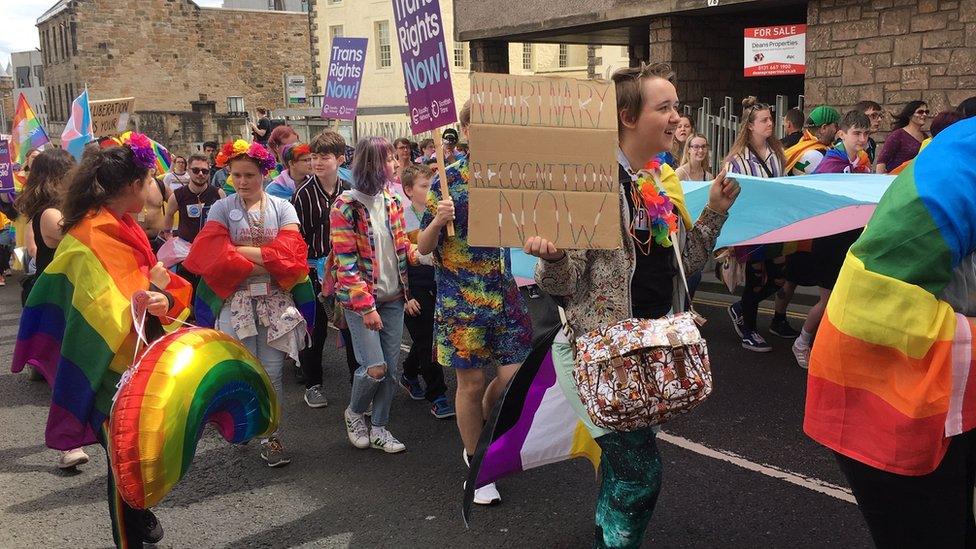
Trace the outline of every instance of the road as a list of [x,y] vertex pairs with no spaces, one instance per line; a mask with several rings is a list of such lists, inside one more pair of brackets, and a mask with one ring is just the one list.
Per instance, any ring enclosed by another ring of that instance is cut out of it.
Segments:
[[[426,406],[397,393],[390,429],[407,445],[408,452],[396,455],[352,448],[346,440],[341,415],[349,393],[345,364],[329,339],[325,390],[330,406],[312,411],[301,400],[303,387],[286,379],[284,441],[294,460],[284,469],[265,468],[254,443],[245,448],[230,446],[208,428],[188,475],[155,510],[167,532],[159,547],[584,547],[592,544],[592,516],[597,484],[593,468],[584,460],[554,464],[500,481],[501,506],[475,509],[468,530],[460,518],[462,466],[454,421],[433,419]],[[698,410],[666,425],[659,444],[664,463],[664,486],[644,546],[667,548],[702,547],[771,548],[871,547],[868,533],[830,453],[804,436],[801,429],[806,373],[794,364],[787,341],[775,339],[773,353],[759,355],[740,349],[719,296],[703,294],[697,308],[711,320],[702,330],[708,341],[715,382],[715,393]],[[98,446],[88,449],[93,461],[75,473],[61,473],[55,466],[58,453],[43,447],[49,388],[8,371],[19,315],[19,285],[13,276],[0,291],[0,419],[0,443],[0,547],[55,546],[106,547],[111,545],[105,493],[106,471],[104,454]]]

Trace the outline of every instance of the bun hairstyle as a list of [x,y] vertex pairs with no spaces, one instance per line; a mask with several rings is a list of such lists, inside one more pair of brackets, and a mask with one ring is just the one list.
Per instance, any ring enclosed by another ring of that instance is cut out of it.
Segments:
[[[736,156],[744,156],[751,146],[752,140],[752,131],[750,126],[755,120],[757,113],[764,111],[773,111],[770,105],[759,102],[755,96],[748,96],[742,100],[742,113],[738,135],[725,159],[726,163]],[[785,164],[785,154],[781,143],[774,135],[766,140],[768,148],[779,158],[781,166]]]
[[64,196],[69,198],[62,203],[63,223],[63,232],[66,233],[91,213],[106,205],[108,201],[120,195],[126,187],[147,177],[151,170],[137,160],[135,154],[130,146],[116,146],[105,149],[90,149],[86,151],[79,166],[72,175]]

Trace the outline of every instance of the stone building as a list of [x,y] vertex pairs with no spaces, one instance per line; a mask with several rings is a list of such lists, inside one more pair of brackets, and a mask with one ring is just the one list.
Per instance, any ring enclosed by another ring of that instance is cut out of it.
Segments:
[[36,49],[11,53],[11,65],[14,81],[13,96],[15,102],[23,94],[43,126],[47,124],[47,116],[42,57],[41,51]]
[[[804,93],[807,106],[828,103],[842,111],[862,99],[873,99],[896,113],[906,102],[921,97],[935,113],[976,94],[976,0],[657,0],[637,3],[630,0],[596,0],[562,3],[554,16],[551,0],[454,0],[456,38],[470,42],[472,70],[509,72],[512,43],[549,42],[626,47],[631,66],[643,61],[668,61],[676,71],[679,96],[684,102],[696,104],[705,96],[719,101],[727,95],[739,100],[746,95],[756,95],[769,103],[779,94],[795,97]],[[744,77],[744,28],[807,23],[805,76]]]
[[215,103],[217,112],[227,112],[227,97],[243,97],[246,110],[251,111],[260,104],[272,109],[283,107],[285,99],[284,75],[303,75],[311,79],[311,58],[308,14],[299,12],[239,10],[200,7],[191,0],[60,0],[37,20],[44,65],[45,85],[50,124],[49,135],[59,135],[69,114],[71,101],[87,86],[92,100],[134,96],[136,111],[189,111],[191,103],[203,94]]

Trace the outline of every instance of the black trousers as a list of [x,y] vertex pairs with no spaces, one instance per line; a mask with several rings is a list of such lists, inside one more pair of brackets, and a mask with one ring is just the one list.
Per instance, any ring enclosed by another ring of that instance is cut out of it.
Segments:
[[745,267],[745,283],[741,297],[741,306],[744,324],[747,331],[755,331],[759,306],[761,302],[776,293],[784,284],[783,272],[785,264],[785,258],[778,258],[774,260],[768,259],[764,261],[747,263]]
[[[306,388],[322,384],[323,378],[322,362],[324,347],[327,338],[329,322],[325,305],[321,300],[316,299],[316,318],[312,334],[312,345],[300,351],[299,360]],[[351,336],[348,329],[342,329],[341,332],[345,345],[347,366],[350,373],[350,384],[354,372],[359,366],[354,354],[351,342]],[[321,291],[321,285],[316,270],[311,267],[309,274],[316,297]]]
[[921,476],[906,476],[882,471],[849,458],[835,453],[839,466],[847,479],[870,531],[875,544],[879,549],[940,548],[963,548],[976,547],[976,525],[973,514],[974,485],[976,485],[976,431],[971,431],[953,438],[941,463],[934,472]]
[[404,323],[412,339],[410,350],[403,363],[403,374],[411,379],[422,375],[426,385],[425,398],[431,402],[445,395],[447,390],[442,367],[433,360],[433,343],[434,313],[436,294],[436,288],[411,288],[411,297],[417,300],[421,308],[421,313],[417,316],[404,315]]

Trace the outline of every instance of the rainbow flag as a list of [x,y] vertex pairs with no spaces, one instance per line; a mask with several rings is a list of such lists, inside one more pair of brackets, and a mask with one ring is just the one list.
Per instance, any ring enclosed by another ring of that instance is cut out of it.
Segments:
[[940,464],[952,436],[976,428],[976,368],[972,367],[975,307],[965,290],[965,281],[976,278],[976,168],[970,160],[976,155],[976,118],[957,122],[942,132],[892,183],[862,235],[849,251],[816,337],[810,363],[804,429],[810,437],[837,452],[875,468],[898,474],[915,476],[930,473]]
[[18,101],[12,121],[11,159],[13,163],[20,165],[24,163],[28,152],[32,149],[40,148],[51,141],[23,93],[20,93]]
[[[46,432],[46,444],[53,449],[67,450],[96,442],[96,435],[109,414],[120,376],[134,362],[136,343],[130,304],[134,293],[149,289],[148,271],[157,262],[144,232],[129,215],[119,218],[105,208],[82,220],[65,235],[52,262],[36,281],[22,313],[18,337],[13,356],[12,369],[15,373],[28,364],[35,366],[52,386],[53,392]],[[181,320],[188,315],[191,289],[186,280],[171,274],[171,283],[166,289],[175,301],[168,315]],[[167,330],[177,328],[178,322],[163,325]]]

